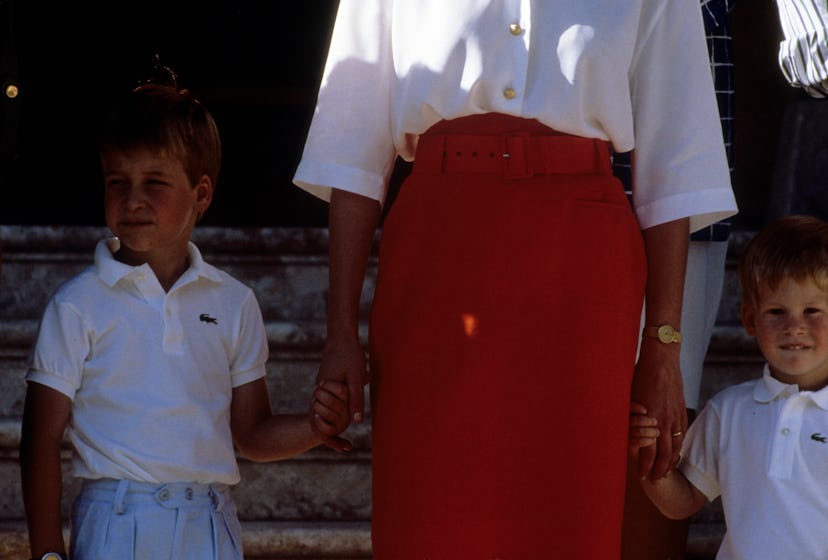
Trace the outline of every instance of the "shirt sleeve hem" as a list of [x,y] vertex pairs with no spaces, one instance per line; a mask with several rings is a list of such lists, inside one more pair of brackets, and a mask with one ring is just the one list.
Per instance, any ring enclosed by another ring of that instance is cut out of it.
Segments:
[[76,392],[76,390],[71,384],[60,378],[55,376],[38,370],[30,369],[25,376],[25,382],[34,382],[55,390],[65,395],[71,400],[73,400]]
[[264,365],[245,371],[239,372],[232,374],[231,387],[236,388],[266,376],[266,369]]
[[690,234],[736,214],[738,209],[731,189],[720,188],[688,193],[680,194],[665,198],[643,206],[636,207],[636,213],[641,229],[645,229],[668,222],[684,218],[690,218]]
[[385,180],[381,175],[360,169],[346,166],[315,161],[301,160],[293,180],[295,185],[325,201],[329,202],[333,188],[347,191],[365,196],[383,203],[385,198]]
[[716,499],[721,493],[717,483],[711,480],[702,472],[694,466],[685,462],[679,464],[679,469],[693,486],[706,496],[709,501]]

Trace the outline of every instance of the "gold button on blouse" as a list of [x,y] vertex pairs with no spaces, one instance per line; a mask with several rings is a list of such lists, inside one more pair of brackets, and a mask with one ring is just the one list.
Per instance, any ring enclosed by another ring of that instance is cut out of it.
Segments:
[[503,96],[507,99],[513,99],[515,98],[517,94],[515,90],[514,89],[510,87],[506,87],[503,91]]
[[5,93],[6,97],[12,99],[16,98],[19,94],[19,87],[15,84],[8,84],[5,89]]
[[509,30],[512,35],[516,36],[520,35],[523,31],[522,27],[517,23],[513,23],[509,25]]

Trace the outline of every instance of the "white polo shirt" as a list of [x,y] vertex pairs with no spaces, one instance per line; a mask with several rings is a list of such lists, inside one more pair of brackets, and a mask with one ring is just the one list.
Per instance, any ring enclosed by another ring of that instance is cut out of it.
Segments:
[[685,440],[680,468],[690,482],[711,500],[721,495],[727,529],[717,560],[825,560],[828,556],[828,387],[818,391],[799,391],[797,385],[787,385],[771,377],[766,365],[763,377],[725,389],[712,399],[692,425]]
[[557,131],[611,141],[618,153],[635,149],[633,202],[642,229],[689,216],[692,232],[735,213],[736,205],[732,192],[698,0],[614,0],[610,2],[493,0],[341,0],[315,111],[294,183],[327,200],[332,186],[383,201],[396,154],[413,160],[418,136],[438,121],[491,112],[536,119]]
[[117,238],[98,242],[94,265],[60,287],[45,310],[26,380],[49,386],[73,399],[69,433],[74,450],[73,469],[77,477],[128,479],[150,483],[187,482],[236,484],[240,479],[230,429],[231,389],[265,376],[268,347],[260,309],[252,291],[226,273],[204,262],[196,246],[190,243],[190,267],[166,294],[149,266],[130,267],[112,258],[119,245]]

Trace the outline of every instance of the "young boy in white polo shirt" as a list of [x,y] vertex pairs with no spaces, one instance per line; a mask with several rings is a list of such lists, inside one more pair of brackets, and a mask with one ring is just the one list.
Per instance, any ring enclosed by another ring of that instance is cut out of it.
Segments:
[[22,481],[32,555],[37,558],[64,558],[65,548],[61,530],[61,440],[67,425],[73,449],[73,472],[85,481],[72,513],[71,558],[204,559],[242,559],[241,529],[228,487],[240,480],[234,449],[253,461],[272,461],[294,456],[345,430],[348,423],[346,386],[330,383],[315,389],[313,412],[319,432],[313,432],[307,415],[273,415],[265,378],[268,349],[261,312],[252,290],[205,262],[189,238],[196,223],[210,204],[220,165],[220,137],[209,112],[185,90],[166,85],[148,84],[137,87],[114,111],[103,132],[100,153],[104,179],[106,224],[116,236],[98,243],[94,265],[63,285],[48,303],[30,363],[21,448]]
[[[767,364],[762,378],[732,386],[715,395],[689,429],[678,468],[659,480],[642,479],[643,488],[655,505],[669,518],[686,518],[698,511],[707,501],[721,496],[728,529],[716,560],[823,560],[828,558],[828,380],[828,223],[811,217],[798,216],[779,219],[762,230],[747,246],[740,263],[740,278],[743,294],[741,317],[748,334],[755,337]],[[641,406],[633,404],[630,450],[634,456],[639,448],[653,443],[659,429]]]

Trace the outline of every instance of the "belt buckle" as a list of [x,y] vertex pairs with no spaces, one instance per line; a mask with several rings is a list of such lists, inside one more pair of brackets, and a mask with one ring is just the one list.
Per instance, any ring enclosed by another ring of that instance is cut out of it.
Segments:
[[502,135],[502,150],[501,157],[503,158],[504,178],[509,179],[526,179],[530,178],[534,175],[531,164],[529,154],[529,143],[530,135],[527,133],[508,133]]

